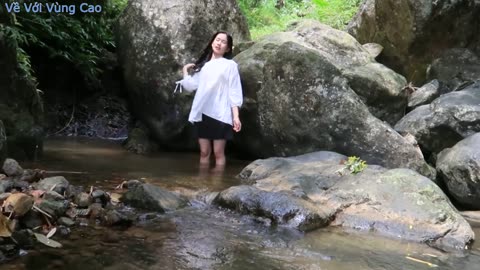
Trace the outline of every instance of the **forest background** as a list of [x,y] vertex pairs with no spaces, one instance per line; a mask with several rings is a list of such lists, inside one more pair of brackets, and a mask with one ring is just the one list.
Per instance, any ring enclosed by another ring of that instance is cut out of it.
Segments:
[[[92,0],[89,4],[100,4],[103,8],[102,13],[92,14],[78,13],[73,15],[57,13],[13,13],[7,14],[5,5],[0,6],[0,13],[4,14],[1,19],[0,30],[6,37],[8,42],[17,49],[17,60],[23,75],[36,82],[35,69],[30,62],[32,53],[40,53],[56,61],[71,64],[83,78],[85,84],[94,89],[99,83],[99,79],[104,67],[106,52],[115,52],[114,31],[115,22],[127,4],[129,0]],[[239,0],[238,3],[247,19],[253,41],[271,33],[284,30],[293,21],[304,18],[314,19],[338,29],[343,29],[356,12],[361,0]],[[57,0],[61,4],[69,4],[69,0]],[[7,0],[4,2],[26,2],[19,0]],[[38,0],[35,2],[50,2],[46,0]]]

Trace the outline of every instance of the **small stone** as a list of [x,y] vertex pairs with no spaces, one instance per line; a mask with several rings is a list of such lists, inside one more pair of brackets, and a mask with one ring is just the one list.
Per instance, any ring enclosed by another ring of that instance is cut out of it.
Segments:
[[58,219],[58,223],[61,225],[68,226],[66,227],[70,227],[76,224],[75,223],[72,219],[71,219],[67,217],[62,217]]
[[92,203],[93,201],[92,197],[88,194],[84,192],[83,192],[79,194],[75,197],[75,204],[78,205],[79,208],[85,208],[89,207]]
[[7,175],[10,177],[21,176],[23,173],[23,168],[20,166],[16,160],[7,158],[4,163],[2,168],[6,175]]
[[43,194],[43,198],[46,200],[56,201],[60,201],[65,200],[64,196],[54,191],[48,191]]

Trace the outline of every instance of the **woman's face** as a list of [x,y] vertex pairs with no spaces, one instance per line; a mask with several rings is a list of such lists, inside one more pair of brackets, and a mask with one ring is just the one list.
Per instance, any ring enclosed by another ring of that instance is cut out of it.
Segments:
[[217,34],[217,35],[212,43],[212,49],[214,54],[216,55],[223,56],[229,50],[228,47],[228,42],[227,35],[223,33],[222,33]]

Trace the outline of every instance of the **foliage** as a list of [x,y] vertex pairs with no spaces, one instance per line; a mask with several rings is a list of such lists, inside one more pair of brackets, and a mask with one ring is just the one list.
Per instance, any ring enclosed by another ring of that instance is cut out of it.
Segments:
[[348,22],[353,16],[357,10],[361,0],[283,0],[283,7],[276,7],[277,3],[282,1],[274,0],[239,0],[239,6],[246,16],[252,37],[255,40],[262,36],[278,31],[283,31],[293,21],[303,18],[307,18],[314,19],[338,29],[343,29]]
[[[83,13],[77,12],[72,15],[65,13],[45,12],[37,13],[29,12],[11,13],[11,23],[2,26],[0,30],[4,33],[10,45],[17,46],[17,61],[22,72],[33,79],[32,69],[29,55],[27,54],[28,48],[40,47],[53,59],[60,59],[72,63],[88,82],[93,83],[97,81],[99,75],[102,71],[99,67],[101,63],[105,50],[113,50],[115,46],[114,40],[113,27],[115,21],[126,5],[128,0],[105,0],[96,2],[102,5],[103,9],[102,13]],[[38,0],[35,2],[46,3],[73,4],[68,0],[61,1]],[[15,2],[23,3],[28,1],[6,0],[10,3]],[[2,5],[2,13],[5,7]]]
[[350,172],[350,174],[356,174],[363,171],[367,166],[366,162],[362,160],[358,157],[354,156],[350,156],[346,161],[344,164],[344,167],[338,171],[337,172],[342,175],[346,171]]

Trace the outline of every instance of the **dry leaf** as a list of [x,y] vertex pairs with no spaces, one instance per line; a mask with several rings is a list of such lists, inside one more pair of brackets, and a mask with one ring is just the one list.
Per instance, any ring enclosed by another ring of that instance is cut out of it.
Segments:
[[0,214],[0,237],[10,237],[13,229],[12,224],[14,225],[14,223],[5,216],[2,214]]
[[122,198],[122,194],[116,193],[112,193],[110,194],[111,202],[111,203],[115,205],[119,203],[120,201],[121,196]]
[[32,207],[34,202],[33,197],[30,196],[23,193],[14,193],[9,196],[5,201],[3,205],[5,207],[5,211],[8,212],[12,212],[12,211],[18,216],[22,216],[29,211]]
[[62,246],[62,244],[58,242],[48,238],[42,234],[36,233],[34,233],[35,236],[37,240],[38,241],[43,244],[50,247],[55,248],[61,248]]
[[56,233],[57,229],[56,227],[53,227],[49,232],[46,237],[49,238],[50,238]]

